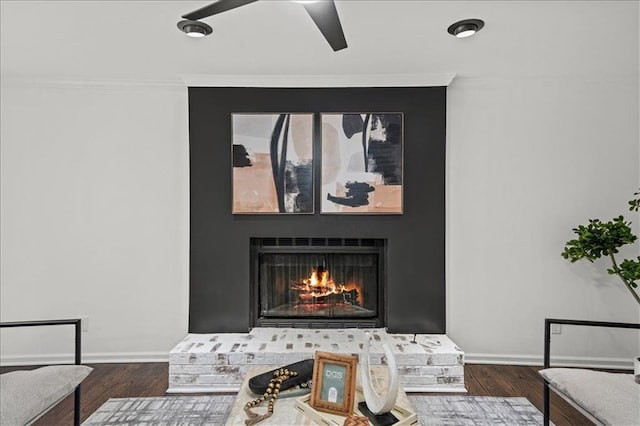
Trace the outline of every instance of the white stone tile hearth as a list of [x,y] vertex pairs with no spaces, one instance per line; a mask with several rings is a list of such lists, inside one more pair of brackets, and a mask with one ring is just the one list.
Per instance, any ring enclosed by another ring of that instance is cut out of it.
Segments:
[[309,329],[287,328],[254,328],[250,333],[190,334],[171,351],[169,357],[169,382],[168,393],[236,392],[240,387],[247,369],[254,366],[282,366],[305,359],[313,358],[315,351],[361,354],[365,331],[369,331],[373,337],[371,349],[371,364],[385,364],[387,360],[381,344],[388,341],[395,355],[404,390],[408,392],[466,392],[464,385],[464,353],[445,335],[417,335],[414,343],[412,334],[389,334],[383,329]]

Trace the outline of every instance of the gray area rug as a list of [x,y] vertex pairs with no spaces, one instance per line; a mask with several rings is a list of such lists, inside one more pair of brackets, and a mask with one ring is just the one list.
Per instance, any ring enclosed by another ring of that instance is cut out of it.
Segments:
[[543,423],[543,414],[524,397],[489,397],[454,395],[441,396],[408,396],[416,411],[421,425],[428,426],[507,425],[512,426],[539,425]]
[[111,398],[86,420],[83,425],[99,426],[124,425],[136,425],[143,426],[147,425],[204,426],[224,424],[235,399],[233,395],[214,395],[212,396],[181,396],[134,398]]
[[[93,426],[137,425],[142,426],[187,426],[224,425],[236,397],[229,395],[211,395],[209,396],[175,396],[144,398],[111,398],[88,418],[82,425]],[[427,426],[503,425],[518,426],[542,425],[542,414],[525,398],[491,397],[464,396],[460,395],[436,396],[408,395],[416,411],[421,424]]]

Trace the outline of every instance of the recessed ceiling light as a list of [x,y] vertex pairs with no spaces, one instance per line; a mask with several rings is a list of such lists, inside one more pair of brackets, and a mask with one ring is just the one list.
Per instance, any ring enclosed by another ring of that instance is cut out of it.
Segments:
[[466,19],[457,22],[448,27],[448,33],[455,36],[459,38],[463,38],[471,36],[482,29],[484,25],[484,21],[477,19]]
[[185,20],[181,20],[177,25],[179,29],[191,37],[198,38],[203,37],[212,33],[212,27],[205,23],[199,21]]

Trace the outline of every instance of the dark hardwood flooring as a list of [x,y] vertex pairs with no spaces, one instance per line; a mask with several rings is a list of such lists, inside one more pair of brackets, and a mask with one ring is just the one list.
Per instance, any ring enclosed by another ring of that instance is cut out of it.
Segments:
[[[81,420],[85,420],[105,402],[110,398],[164,396],[168,382],[168,363],[129,363],[125,364],[90,364],[95,369],[82,384],[82,405]],[[465,367],[465,383],[470,396],[525,397],[542,412],[542,380],[537,372],[541,367],[468,364]],[[592,423],[558,396],[551,392],[551,419],[557,426],[570,425],[591,425]],[[36,422],[35,425],[69,425],[73,423],[73,399],[71,395]],[[17,368],[6,367],[0,368],[0,372],[11,371]]]

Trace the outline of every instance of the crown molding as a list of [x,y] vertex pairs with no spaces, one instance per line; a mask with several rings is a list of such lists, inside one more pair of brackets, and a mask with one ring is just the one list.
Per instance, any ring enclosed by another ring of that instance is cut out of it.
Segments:
[[104,79],[82,78],[53,78],[37,76],[2,76],[0,83],[2,87],[28,87],[35,88],[42,87],[73,88],[77,89],[88,88],[121,89],[156,88],[213,87],[247,87],[310,88],[349,87],[434,87],[449,86],[455,77],[453,73],[441,74],[390,74],[362,75],[263,75],[211,74],[193,74],[183,75],[175,79],[160,80],[144,79]]
[[449,86],[455,77],[455,73],[445,73],[441,74],[388,74],[356,75],[233,75],[215,75],[191,74],[181,76],[183,83],[190,87],[241,87],[316,88],[341,87],[434,87]]
[[587,77],[574,75],[540,76],[493,76],[469,77],[452,73],[440,74],[379,74],[365,75],[274,75],[194,74],[182,75],[174,79],[108,79],[2,75],[0,79],[0,87],[50,88],[79,89],[87,88],[117,90],[127,90],[157,88],[180,89],[188,87],[258,87],[281,88],[319,88],[342,87],[445,87],[453,86],[478,87],[493,87],[500,85],[521,84],[522,82],[548,84],[560,83],[564,85],[589,84],[628,87],[635,90],[640,83],[636,75],[612,75]]
[[637,75],[626,74],[614,75],[613,74],[596,76],[570,75],[522,75],[500,76],[488,76],[468,77],[458,74],[450,86],[455,87],[491,87],[530,84],[573,86],[580,85],[609,86],[637,88],[640,84],[640,80]]
[[185,86],[181,79],[168,80],[134,79],[103,79],[81,78],[56,78],[34,77],[8,76],[3,76],[0,79],[0,86],[5,87],[44,88],[81,89],[87,88],[100,89],[126,89],[167,88],[184,88]]

